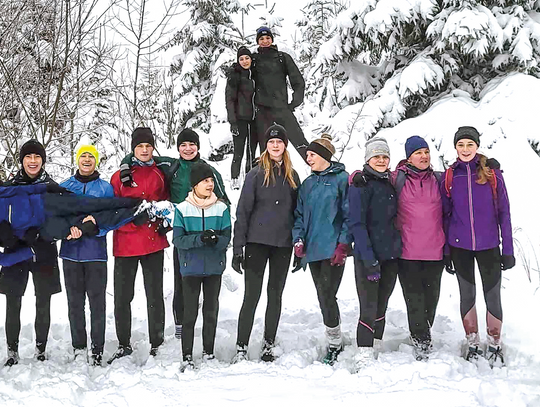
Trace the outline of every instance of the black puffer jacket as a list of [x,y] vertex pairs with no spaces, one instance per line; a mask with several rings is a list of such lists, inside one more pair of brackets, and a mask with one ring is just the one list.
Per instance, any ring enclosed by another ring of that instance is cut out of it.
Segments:
[[[288,108],[293,109],[299,106],[303,102],[305,86],[305,81],[297,66],[290,55],[284,52],[278,51],[277,47],[273,46],[264,48],[259,47],[256,53],[253,54],[253,64],[252,68],[255,73],[256,88],[255,101],[256,105],[279,108]],[[286,78],[288,76],[293,92],[293,100],[288,104],[288,98]]]
[[251,69],[243,69],[239,64],[234,63],[228,73],[228,78],[226,88],[226,105],[228,122],[231,124],[236,124],[238,120],[253,121],[255,114],[254,103],[255,83]]
[[247,175],[238,204],[236,213],[237,217],[234,227],[233,245],[235,253],[239,253],[246,243],[256,243],[279,247],[292,247],[292,230],[294,222],[294,211],[296,207],[298,190],[300,179],[294,170],[293,175],[297,188],[293,189],[285,178],[283,172],[276,164],[274,168],[275,184],[271,181],[268,187],[264,185],[264,170],[258,166],[252,169]]

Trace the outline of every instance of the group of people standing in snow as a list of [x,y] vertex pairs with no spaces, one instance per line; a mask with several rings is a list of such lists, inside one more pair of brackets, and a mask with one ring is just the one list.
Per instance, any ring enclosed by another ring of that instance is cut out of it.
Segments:
[[[163,291],[164,249],[169,246],[166,235],[171,229],[174,248],[174,289],[173,310],[176,337],[182,341],[182,371],[194,367],[193,344],[201,287],[203,292],[203,361],[213,360],[222,274],[226,267],[226,251],[233,234],[232,268],[245,276],[245,292],[239,316],[235,362],[247,359],[249,342],[266,269],[269,264],[268,295],[261,360],[273,361],[283,293],[293,256],[292,272],[310,266],[329,345],[323,362],[334,365],[343,349],[340,314],[337,297],[347,257],[353,256],[360,310],[355,361],[358,370],[373,358],[383,336],[388,302],[399,276],[407,306],[410,335],[417,360],[426,359],[432,348],[431,329],[435,317],[443,268],[457,275],[461,298],[461,314],[467,338],[466,359],[476,359],[482,352],[475,305],[474,259],[478,261],[487,307],[488,344],[486,356],[491,364],[504,363],[501,342],[502,311],[500,293],[501,271],[514,266],[509,204],[502,173],[477,151],[481,135],[472,127],[460,127],[453,138],[459,159],[444,173],[432,171],[428,142],[415,135],[405,142],[406,157],[393,172],[389,170],[390,151],[385,139],[375,138],[366,143],[365,166],[349,176],[344,165],[333,160],[335,149],[328,134],[307,143],[292,111],[303,102],[304,81],[291,57],[272,46],[273,35],[266,26],[257,30],[258,53],[252,54],[246,47],[238,50],[238,62],[227,83],[227,104],[235,148],[231,172],[233,189],[240,189],[239,172],[246,140],[248,144],[247,172],[236,210],[236,222],[231,225],[230,205],[220,173],[199,157],[199,134],[186,127],[177,138],[178,158],[154,156],[155,139],[150,128],[138,127],[132,134],[132,150],[108,184],[98,173],[99,154],[94,146],[81,146],[76,155],[77,173],[60,185],[81,198],[82,211],[75,220],[54,212],[69,227],[61,232],[49,233],[53,226],[44,222],[16,231],[10,213],[0,220],[0,241],[5,248],[4,255],[30,253],[30,257],[15,263],[2,263],[0,290],[7,297],[6,326],[9,365],[17,364],[21,301],[31,271],[36,293],[36,359],[44,360],[49,327],[51,295],[61,290],[55,239],[63,239],[61,249],[74,356],[88,355],[84,307],[87,294],[91,311],[91,363],[101,366],[105,334],[105,290],[107,282],[107,252],[104,234],[113,228],[114,282],[114,310],[118,347],[108,362],[131,355],[131,304],[137,270],[141,263],[147,301],[150,354],[155,356],[164,340],[165,317]],[[46,155],[43,146],[33,139],[20,148],[21,171],[1,188],[2,204],[30,186],[56,185],[44,170]],[[141,199],[152,201],[170,200],[175,206],[174,224],[141,209]],[[43,198],[41,213],[67,204],[67,191],[48,187],[31,193]],[[289,139],[313,171],[302,183],[294,169],[287,148]],[[104,217],[102,210],[115,202],[126,212],[116,210]],[[294,91],[292,102],[287,101],[287,76]],[[255,141],[260,146],[260,158],[253,164]]]

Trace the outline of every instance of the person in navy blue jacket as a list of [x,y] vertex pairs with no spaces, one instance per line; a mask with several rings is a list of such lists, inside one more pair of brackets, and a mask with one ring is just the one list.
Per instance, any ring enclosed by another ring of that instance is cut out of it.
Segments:
[[[72,340],[72,344],[76,358],[80,355],[87,357],[87,337],[85,315],[85,302],[88,295],[91,314],[92,365],[101,365],[105,337],[107,268],[107,249],[106,236],[98,237],[89,237],[83,236],[77,239],[63,240],[59,256],[63,261],[64,278],[68,302],[68,309]],[[99,153],[93,145],[82,145],[76,153],[77,171],[73,176],[60,184],[62,186],[78,195],[93,197],[114,197],[114,192],[111,184],[101,179],[96,167],[99,163]]]

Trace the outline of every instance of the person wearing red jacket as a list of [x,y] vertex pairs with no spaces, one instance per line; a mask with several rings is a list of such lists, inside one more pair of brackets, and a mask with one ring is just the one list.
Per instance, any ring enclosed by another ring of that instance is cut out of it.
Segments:
[[[134,296],[135,279],[139,262],[142,268],[147,302],[149,337],[151,345],[150,355],[155,356],[158,348],[163,342],[165,317],[163,291],[163,275],[164,249],[169,246],[166,236],[159,233],[159,223],[151,220],[127,224],[113,233],[113,253],[115,257],[114,274],[114,296],[116,333],[119,341],[118,349],[109,360],[109,364],[119,358],[130,355],[133,351],[130,341],[131,333],[131,302]],[[120,170],[113,174],[111,181],[115,196],[121,197],[140,198],[150,201],[167,200],[168,196],[164,176],[153,161],[154,137],[150,128],[138,127],[132,134],[133,164],[130,169],[132,180],[131,186],[126,186],[122,183]]]

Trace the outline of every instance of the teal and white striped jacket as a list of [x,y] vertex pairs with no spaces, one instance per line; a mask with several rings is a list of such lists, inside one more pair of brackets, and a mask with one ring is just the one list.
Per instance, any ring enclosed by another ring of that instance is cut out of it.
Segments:
[[[231,224],[230,211],[224,202],[218,201],[212,206],[206,209],[200,209],[188,201],[184,201],[176,206],[173,228],[173,244],[178,250],[180,269],[182,276],[197,276],[222,275],[226,265],[226,250],[231,238]],[[219,238],[216,246],[207,246],[201,240],[202,231],[213,228]]]

